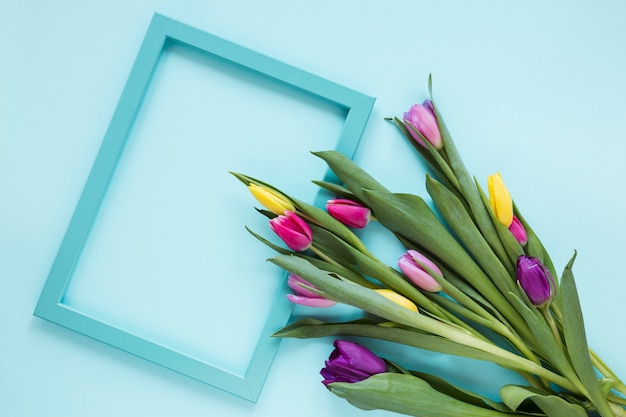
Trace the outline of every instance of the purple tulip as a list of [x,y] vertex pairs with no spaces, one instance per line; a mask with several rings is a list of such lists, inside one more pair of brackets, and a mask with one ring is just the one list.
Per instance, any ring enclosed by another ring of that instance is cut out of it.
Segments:
[[373,375],[386,372],[387,368],[385,362],[368,349],[358,344],[352,342],[340,340],[335,340],[334,344],[335,349],[325,363],[325,367],[319,372],[325,379],[321,382],[326,386],[332,383],[339,382],[345,382],[352,383],[361,381],[366,379]]
[[426,268],[439,276],[443,275],[440,269],[429,259],[420,253],[414,250],[409,250],[399,258],[398,265],[401,271],[419,288],[425,291],[432,292],[438,292],[442,290],[442,286],[430,275]]
[[325,298],[316,293],[305,288],[298,284],[303,284],[310,287],[317,288],[310,283],[295,274],[290,274],[288,278],[288,286],[297,294],[287,294],[287,299],[293,303],[312,307],[321,308],[333,306],[337,302]]
[[289,210],[285,210],[284,214],[276,217],[270,221],[270,226],[275,233],[281,238],[290,249],[300,252],[309,248],[312,242],[312,231],[309,225],[297,215]]
[[523,246],[527,244],[528,240],[527,232],[519,219],[515,216],[513,216],[512,221],[508,229],[520,244]]
[[425,100],[421,105],[417,104],[413,105],[408,112],[404,113],[404,122],[409,125],[408,129],[413,138],[422,146],[426,148],[426,146],[419,134],[414,131],[415,129],[437,149],[441,149],[443,147],[443,143],[432,103],[430,100]]
[[346,199],[335,199],[333,200],[328,200],[326,207],[327,210],[330,215],[344,224],[350,227],[357,228],[364,228],[369,222],[371,215],[371,210],[368,208],[354,201]]
[[556,288],[552,275],[539,259],[522,255],[517,259],[517,279],[520,285],[534,306],[543,307],[549,304],[555,296]]

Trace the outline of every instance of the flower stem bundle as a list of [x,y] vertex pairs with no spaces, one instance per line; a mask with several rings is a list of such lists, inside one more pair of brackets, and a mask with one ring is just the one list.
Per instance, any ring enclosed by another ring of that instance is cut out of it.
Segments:
[[[343,339],[335,342],[335,349],[322,372],[327,389],[363,409],[378,408],[415,416],[510,416],[519,414],[554,417],[585,416],[617,417],[626,415],[626,386],[588,346],[572,268],[575,255],[559,277],[544,245],[519,211],[499,174],[488,177],[486,193],[468,173],[433,98],[392,120],[432,169],[433,176],[426,175],[426,186],[435,210],[421,196],[391,192],[349,159],[335,151],[316,152],[342,183],[315,182],[337,196],[323,209],[307,204],[260,180],[234,172],[264,207],[258,210],[285,245],[276,245],[255,232],[250,233],[279,253],[269,260],[290,273],[289,283],[295,294],[288,297],[292,302],[313,307],[327,307],[339,302],[364,310],[363,319],[346,322],[322,322],[307,317],[275,332],[277,337],[313,338],[330,336],[378,339],[446,354],[491,362],[518,373],[526,381],[525,385],[508,384],[501,387],[499,402],[458,387],[438,377],[405,368],[389,360],[376,357],[368,348]],[[406,252],[398,254],[398,264],[391,266],[378,259],[352,230],[356,227],[365,231],[369,222],[378,221],[405,246]]]

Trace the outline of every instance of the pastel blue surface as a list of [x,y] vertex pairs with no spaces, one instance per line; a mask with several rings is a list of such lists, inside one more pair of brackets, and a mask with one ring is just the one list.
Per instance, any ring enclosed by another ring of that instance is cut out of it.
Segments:
[[[484,185],[487,175],[500,170],[516,201],[543,240],[560,269],[577,248],[575,271],[590,344],[621,376],[626,376],[626,336],[622,329],[626,283],[620,270],[624,249],[626,198],[621,190],[626,171],[623,159],[626,149],[626,59],[624,55],[626,5],[620,1],[499,2],[362,0],[308,2],[231,0],[227,2],[150,0],[141,2],[48,2],[13,0],[0,2],[0,33],[5,41],[0,68],[0,207],[0,414],[11,416],[59,415],[250,416],[387,416],[389,412],[362,412],[324,390],[318,373],[331,349],[331,340],[282,340],[256,405],[31,315],[34,309],[154,11],[377,98],[377,102],[354,159],[390,189],[424,194],[424,167],[384,117],[398,115],[426,96],[427,75],[433,73],[435,96],[468,167]],[[175,113],[177,104],[203,107],[209,84],[225,88],[216,94],[236,88],[249,92],[254,105],[245,109],[245,99],[210,108],[219,118],[229,117],[214,134],[228,138],[238,131],[255,134],[251,126],[262,123],[268,137],[285,131],[307,143],[286,159],[259,146],[267,166],[252,157],[229,169],[264,178],[308,199],[317,191],[307,182],[326,171],[307,151],[330,146],[344,114],[306,102],[301,110],[315,122],[304,126],[276,116],[260,99],[269,95],[216,70],[217,83],[198,84],[198,94],[187,104],[179,97],[192,79],[197,81],[203,63],[182,47],[169,53],[159,76],[163,77],[147,111],[159,116]],[[70,288],[79,300],[114,301],[119,308],[92,312],[113,320],[115,314],[146,313],[134,326],[145,332],[167,330],[154,336],[162,343],[180,342],[187,353],[207,335],[206,325],[220,326],[218,314],[193,293],[187,308],[173,285],[163,294],[151,290],[146,302],[140,302],[147,280],[135,288],[129,283],[117,294],[85,279]],[[396,358],[415,369],[443,374],[463,386],[496,396],[499,384],[512,378],[499,368],[445,356],[375,344],[376,353]],[[238,182],[233,182],[232,199],[218,204],[229,215],[212,219],[233,234],[232,245],[256,255],[244,258],[270,278],[275,271],[241,227],[246,224],[259,231],[266,230],[251,208],[253,202]],[[155,125],[146,124],[136,137],[140,146],[121,167],[151,167],[168,148],[163,145],[150,154],[141,139],[150,137]],[[243,308],[239,324],[254,328],[265,298],[243,293],[222,297]],[[254,338],[245,331],[223,335],[235,352],[230,367],[237,368]],[[198,118],[180,125],[160,116],[160,129],[179,130],[181,139],[208,133]],[[368,236],[368,244],[388,262],[395,262],[396,250],[385,243],[383,233]],[[344,307],[318,312],[296,307],[293,316],[354,314]],[[288,109],[295,101],[279,94],[270,109]],[[202,196],[210,195],[211,184],[184,184]],[[206,196],[189,221],[215,204]],[[166,322],[169,305],[182,312],[176,322]],[[216,138],[211,141],[215,149],[226,153],[232,148]],[[291,175],[306,163],[307,176]],[[185,167],[180,163],[167,171],[172,174]],[[188,160],[194,148],[182,147]],[[207,308],[194,317],[189,310]],[[116,188],[127,195],[137,190]],[[189,176],[171,175],[173,182]],[[209,293],[202,285],[197,293]]]
[[[279,279],[269,280],[262,290],[251,284],[223,285],[226,280],[239,284],[248,276],[258,281],[263,275],[239,261],[242,255],[227,237],[231,233],[208,221],[207,217],[223,218],[224,201],[228,201],[233,183],[219,181],[228,171],[226,164],[242,164],[242,155],[267,163],[262,150],[292,148],[281,155],[287,158],[293,149],[292,139],[267,138],[260,150],[248,144],[266,133],[258,123],[223,138],[213,132],[207,119],[215,118],[215,112],[203,106],[188,108],[190,98],[183,93],[201,90],[186,68],[175,75],[188,81],[188,86],[163,93],[163,67],[171,68],[172,55],[183,54],[191,65],[200,66],[216,59],[219,63],[205,66],[205,71],[218,69],[232,77],[241,76],[255,87],[269,81],[268,92],[304,93],[324,102],[321,107],[338,106],[337,112],[345,114],[345,123],[333,136],[339,138],[332,148],[352,157],[375,100],[367,96],[161,15],[155,13],[65,235],[35,310],[36,315],[251,401],[257,400],[280,340],[270,335],[287,324],[293,306],[284,298],[290,289]],[[256,312],[256,322],[241,314],[242,295],[245,291],[258,298],[265,297],[266,307]],[[234,89],[216,93],[219,88],[211,87],[202,99],[215,101],[224,109],[227,97],[237,94]],[[203,325],[204,333],[180,324],[188,316],[201,317],[200,325],[218,316],[220,326]],[[194,117],[201,118],[204,135],[182,133]],[[304,114],[294,106],[277,117],[305,121]],[[215,149],[215,139],[236,150],[236,159]],[[155,111],[157,96],[174,111]],[[201,339],[190,347],[180,340],[199,333]],[[228,343],[253,348],[251,352],[239,352]],[[237,294],[238,302],[223,305],[229,294]],[[158,308],[152,314],[144,305],[146,299]],[[236,334],[240,332],[253,339],[245,344]],[[175,298],[188,309],[185,315],[176,305]],[[140,301],[138,307],[128,295],[134,294]],[[235,367],[231,360],[239,355],[243,357]],[[154,289],[163,298],[161,303],[155,300]],[[211,312],[204,308],[208,304],[219,307]],[[264,99],[263,106],[272,107],[272,100]],[[168,130],[161,120],[166,120],[174,127]],[[251,94],[246,91],[245,100],[250,106]],[[214,264],[226,266],[221,274]],[[331,172],[321,179],[333,180]],[[153,72],[161,69],[153,83]],[[193,308],[191,301],[200,296]],[[249,330],[244,324],[255,323]],[[208,195],[198,199],[203,190]],[[190,54],[180,48],[193,49]]]

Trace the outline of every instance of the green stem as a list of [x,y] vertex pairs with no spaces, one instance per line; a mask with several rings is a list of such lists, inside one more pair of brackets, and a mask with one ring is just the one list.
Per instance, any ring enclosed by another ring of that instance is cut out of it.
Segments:
[[319,250],[312,245],[308,248],[319,257],[325,261],[331,264],[339,267],[343,267],[343,266],[328,256],[323,252]]
[[539,308],[544,318],[548,324],[553,334],[554,338],[561,350],[564,348],[561,335],[556,325],[554,318],[547,307]]
[[540,364],[539,360],[529,347],[515,334],[506,326],[497,320],[497,329],[492,329],[504,337],[512,343],[514,347],[518,349],[521,354],[531,361]]
[[[614,380],[614,384],[613,388],[622,394],[626,395],[626,386],[624,383],[610,368],[597,354],[593,349],[589,348],[589,352],[591,360],[593,364],[600,373],[604,376],[610,378]],[[552,308],[556,316],[557,320],[562,321],[562,314],[559,310],[556,305],[552,304]]]
[[531,373],[552,382],[573,393],[587,395],[586,389],[582,385],[573,383],[564,377],[553,372],[532,361],[501,348],[495,345],[476,338],[466,333],[462,333],[450,326],[440,325],[430,331],[457,343],[467,346],[472,347],[491,354],[501,359],[498,363],[502,366],[506,368],[518,371]]
[[608,377],[614,380],[614,384],[613,388],[619,392],[626,395],[626,386],[599,356],[590,348],[589,349],[590,356],[594,366],[606,377]]
[[607,395],[607,399],[611,402],[622,405],[622,406],[626,406],[626,398],[624,398],[610,393],[608,394]]
[[481,323],[497,333],[507,340],[521,353],[527,358],[535,363],[540,364],[539,360],[529,347],[521,340],[517,334],[513,332],[511,328],[496,318],[470,297],[447,280],[432,271],[428,269],[426,265],[420,265],[426,269],[429,273],[443,288],[445,293],[458,301],[463,305],[485,319],[486,323]]

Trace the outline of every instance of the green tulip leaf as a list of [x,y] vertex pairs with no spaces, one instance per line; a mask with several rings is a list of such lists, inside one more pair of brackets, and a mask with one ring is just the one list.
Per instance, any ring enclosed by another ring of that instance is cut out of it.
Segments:
[[318,250],[327,254],[334,256],[334,260],[342,264],[349,269],[353,269],[363,275],[375,278],[391,289],[408,298],[419,306],[424,310],[432,314],[441,320],[449,323],[464,324],[459,319],[445,310],[429,299],[421,292],[405,279],[396,271],[371,255],[365,254],[347,244],[336,236],[324,229],[312,226],[315,238],[314,243]]
[[517,295],[511,294],[512,301],[516,306],[518,311],[522,314],[534,336],[535,340],[539,342],[535,344],[536,348],[540,349],[540,354],[545,358],[568,379],[575,384],[578,379],[565,354],[557,342],[548,325],[540,314],[535,308],[531,308],[521,299]]
[[503,225],[497,218],[491,207],[489,200],[487,196],[476,179],[475,178],[475,183],[481,198],[489,215],[502,244],[502,249],[503,247],[508,258],[506,258],[503,253],[498,253],[498,255],[502,261],[508,268],[512,276],[515,277],[516,273],[516,265],[518,257],[524,254],[523,248],[506,226]]
[[354,383],[333,383],[328,386],[331,392],[360,408],[367,410],[382,409],[402,414],[419,417],[513,417],[517,414],[503,412],[479,406],[459,400],[435,389],[427,382],[417,376],[395,373],[385,373],[372,376],[362,381]]
[[579,405],[571,403],[558,396],[549,394],[529,387],[523,387],[515,385],[506,385],[501,389],[500,393],[504,403],[512,409],[517,411],[522,408],[525,402],[531,401],[549,417],[587,417],[587,413],[585,412],[584,408]]
[[425,248],[446,266],[465,279],[499,311],[503,314],[516,331],[525,338],[532,337],[525,322],[509,302],[467,252],[442,224],[429,207],[420,197],[410,194],[402,194],[365,190],[364,195],[368,203],[376,213],[378,221],[391,231],[404,237],[409,242],[416,242]]
[[518,290],[514,286],[514,275],[512,270],[507,270],[477,227],[474,223],[470,214],[460,200],[451,192],[440,183],[427,175],[426,187],[439,211],[455,233],[486,273],[492,278],[492,282],[504,293],[511,291],[515,292]]
[[[269,259],[269,261],[292,273],[296,274],[315,286],[330,298],[339,302],[354,306],[384,319],[407,326],[411,328],[443,337],[452,341],[458,341],[468,346],[472,342],[493,350],[501,354],[499,363],[508,364],[507,360],[502,358],[503,352],[473,337],[468,331],[429,316],[425,314],[420,314],[403,307],[389,300],[371,289],[359,285],[340,277],[332,276],[316,267],[304,259],[294,256],[282,255]],[[497,355],[493,354],[493,361],[498,361]]]
[[306,318],[290,324],[272,335],[276,337],[303,338],[316,338],[332,336],[352,336],[365,337],[392,342],[425,350],[478,360],[493,362],[498,360],[495,356],[489,353],[454,342],[438,336],[417,331],[400,326],[377,322],[367,319],[363,319],[342,323],[328,323],[314,319]]
[[246,226],[246,230],[253,236],[260,241],[269,247],[281,254],[286,255],[293,253],[292,251],[284,248],[280,246],[274,244],[260,235],[256,233],[250,229]]
[[469,174],[455,145],[450,133],[434,100],[433,101],[433,106],[444,145],[444,150],[446,154],[451,168],[459,184],[459,190],[470,209],[473,218],[477,226],[491,247],[496,248],[496,252],[499,253],[501,244],[494,226],[487,211],[482,202],[481,198],[472,178]]
[[379,288],[379,287],[360,274],[340,265],[322,260],[318,258],[308,256],[301,254],[295,254],[298,256],[306,260],[315,266],[320,269],[343,277],[351,281],[367,288]]
[[584,322],[573,274],[572,266],[576,256],[575,253],[564,269],[561,283],[559,301],[562,314],[563,333],[568,354],[576,373],[587,390],[589,398],[602,417],[615,417],[602,391],[591,361],[584,326]]
[[378,221],[389,230],[402,236],[410,241],[424,247],[432,254],[456,270],[465,271],[469,269],[475,271],[479,269],[464,249],[445,227],[422,198],[411,194],[400,194],[370,190],[364,190],[363,194],[370,207],[375,211]]
[[366,189],[382,191],[388,190],[372,177],[359,167],[351,160],[342,154],[336,151],[323,151],[321,152],[313,152],[313,154],[323,159],[346,187],[362,201],[368,202],[363,197],[363,190]]
[[[423,136],[421,132],[412,126],[407,129],[400,119],[396,118],[394,120],[397,126],[402,126],[406,137],[413,146],[427,162],[440,180],[444,181],[448,187],[458,193],[459,188],[459,184],[450,167],[436,148]],[[411,134],[410,131],[419,136],[426,147],[423,146],[416,141]]]
[[351,191],[344,187],[340,185],[330,182],[313,180],[312,182],[322,188],[330,192],[343,198],[358,202],[362,204],[364,203],[357,198]]
[[346,242],[364,252],[368,252],[367,250],[361,241],[351,230],[338,220],[333,217],[326,211],[302,201],[294,199],[294,202],[298,210],[305,214],[303,217],[308,217],[310,221],[322,227],[336,235]]
[[460,388],[437,376],[428,373],[412,371],[411,374],[426,381],[432,387],[438,391],[463,402],[481,407],[488,407],[503,412],[513,412],[505,403],[497,402],[473,392]]
[[427,163],[431,169],[436,172],[438,177],[443,177],[444,175],[440,168],[438,163],[435,160],[433,154],[419,144],[412,136],[410,132],[403,122],[397,116],[391,119],[397,127],[405,137],[407,140],[416,150]]

